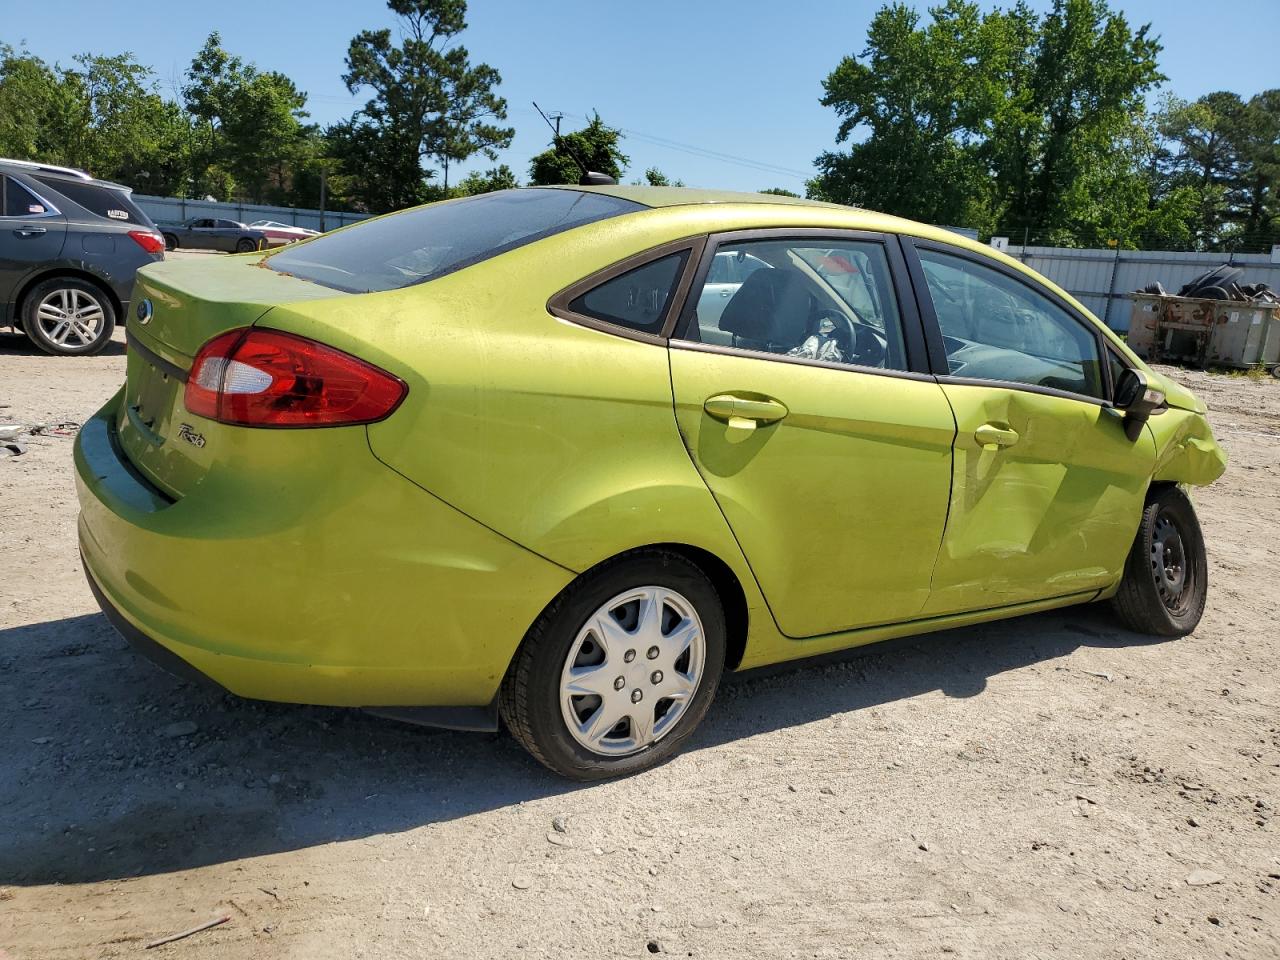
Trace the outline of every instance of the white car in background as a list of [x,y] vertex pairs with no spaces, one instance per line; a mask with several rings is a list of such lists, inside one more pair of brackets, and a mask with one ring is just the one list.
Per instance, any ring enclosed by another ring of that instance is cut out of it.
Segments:
[[273,246],[282,245],[299,240],[306,239],[320,235],[320,231],[286,224],[270,220],[258,220],[249,225],[253,229],[261,231],[266,235],[268,245]]

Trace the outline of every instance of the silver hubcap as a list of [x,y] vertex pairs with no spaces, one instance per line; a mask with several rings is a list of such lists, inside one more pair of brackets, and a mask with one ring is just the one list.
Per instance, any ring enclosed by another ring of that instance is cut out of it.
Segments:
[[598,755],[621,756],[639,751],[664,737],[678,722],[698,689],[705,661],[705,643],[702,625],[693,605],[680,594],[659,586],[642,586],[615,596],[589,617],[572,644],[561,675],[560,696],[563,717],[571,735],[581,746]]
[[85,346],[93,343],[102,329],[105,319],[103,307],[97,298],[83,290],[64,288],[51,292],[37,304],[36,317],[42,332],[50,342],[62,346]]

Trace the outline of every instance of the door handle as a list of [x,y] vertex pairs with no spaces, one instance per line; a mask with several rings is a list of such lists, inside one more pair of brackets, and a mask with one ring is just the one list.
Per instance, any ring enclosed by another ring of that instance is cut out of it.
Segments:
[[789,411],[782,403],[771,399],[761,400],[752,399],[731,394],[724,394],[710,397],[703,403],[706,413],[716,419],[726,422],[732,430],[748,433],[753,432],[758,425],[768,425],[781,420],[786,417]]
[[47,232],[46,228],[37,226],[24,226],[14,230],[15,235],[24,238],[42,235]]
[[727,298],[731,296],[732,291],[725,289],[720,292],[720,296],[723,298]]
[[1020,435],[1014,430],[987,423],[977,428],[974,433],[974,438],[984,449],[993,449],[1011,446],[1017,443]]

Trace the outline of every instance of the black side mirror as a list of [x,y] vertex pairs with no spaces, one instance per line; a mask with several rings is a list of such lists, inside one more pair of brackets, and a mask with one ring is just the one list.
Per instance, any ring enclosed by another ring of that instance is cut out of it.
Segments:
[[1142,424],[1152,415],[1158,412],[1165,402],[1165,396],[1163,392],[1151,386],[1149,378],[1145,372],[1131,368],[1125,368],[1115,385],[1114,406],[1124,412],[1126,434],[1131,440],[1136,439],[1140,432]]

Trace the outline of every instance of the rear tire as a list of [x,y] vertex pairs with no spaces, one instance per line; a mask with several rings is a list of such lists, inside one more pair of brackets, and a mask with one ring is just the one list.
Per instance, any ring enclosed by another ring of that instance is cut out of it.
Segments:
[[23,328],[28,337],[45,352],[57,355],[87,355],[99,352],[110,339],[116,325],[116,316],[111,299],[102,288],[88,281],[70,277],[56,277],[39,283],[28,292],[20,309]]
[[1124,623],[1136,632],[1165,636],[1182,636],[1194,630],[1202,616],[1207,601],[1207,561],[1201,529],[1191,502],[1179,488],[1170,487],[1153,494],[1147,502],[1135,540],[1128,557],[1119,589],[1112,601],[1113,608]]
[[648,549],[628,553],[593,570],[565,589],[531,627],[512,661],[499,695],[499,710],[513,737],[544,765],[565,777],[585,781],[636,773],[662,763],[677,753],[706,714],[723,672],[727,635],[722,605],[714,586],[696,565],[680,555]]

